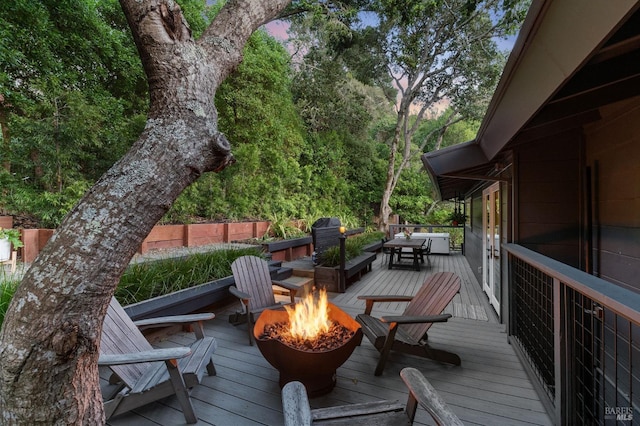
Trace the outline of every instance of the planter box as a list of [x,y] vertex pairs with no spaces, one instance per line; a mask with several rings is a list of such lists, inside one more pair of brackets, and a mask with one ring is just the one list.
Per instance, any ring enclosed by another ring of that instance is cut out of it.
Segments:
[[329,292],[338,292],[343,293],[345,290],[340,288],[340,270],[338,266],[334,267],[316,266],[314,269],[314,280],[316,288],[323,288]]
[[[346,262],[344,271],[341,271],[340,266],[329,267],[323,266],[316,266],[314,278],[316,287],[321,288],[325,288],[327,291],[334,292],[344,293],[348,285],[353,282],[359,280],[362,275],[371,270],[371,265],[377,257],[376,253],[364,253]],[[344,289],[341,285],[340,276],[344,272]]]
[[[235,283],[233,276],[229,276],[220,279],[185,289],[169,294],[160,296],[123,307],[127,313],[134,321],[142,319],[164,316],[189,314],[201,310],[231,297],[228,288]],[[272,279],[277,280],[282,280],[287,278],[292,275],[292,269],[282,267],[280,262],[270,262],[269,267]]]
[[0,227],[9,229],[12,228],[13,228],[13,216],[0,216]]
[[163,316],[180,315],[192,313],[225,299],[229,296],[228,287],[234,284],[233,276],[229,276],[221,279],[202,284],[166,295],[160,296],[140,302],[129,305],[124,308],[133,321],[143,319]]
[[312,237],[301,237],[299,238],[290,239],[262,244],[263,250],[271,254],[273,260],[288,261],[311,255]]

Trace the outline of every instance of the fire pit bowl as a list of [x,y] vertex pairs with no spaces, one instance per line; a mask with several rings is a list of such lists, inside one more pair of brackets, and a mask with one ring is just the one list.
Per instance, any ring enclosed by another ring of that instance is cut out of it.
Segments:
[[360,345],[362,338],[362,331],[359,324],[352,318],[333,304],[329,303],[329,319],[340,324],[350,330],[355,332],[351,338],[342,342],[342,345],[330,350],[322,351],[305,351],[287,345],[275,338],[263,337],[265,326],[277,323],[289,323],[288,313],[284,310],[266,310],[262,312],[254,326],[254,336],[259,349],[267,361],[280,372],[279,384],[281,388],[290,381],[301,381],[305,386],[309,397],[319,396],[330,392],[336,384],[336,371],[349,357],[356,346]]

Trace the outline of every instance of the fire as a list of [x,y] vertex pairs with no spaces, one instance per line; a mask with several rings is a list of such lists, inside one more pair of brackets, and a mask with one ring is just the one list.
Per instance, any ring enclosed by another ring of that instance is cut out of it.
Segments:
[[304,340],[313,340],[324,333],[328,332],[331,326],[328,313],[328,300],[326,290],[321,289],[317,298],[312,294],[307,295],[305,299],[295,304],[293,308],[289,306],[285,306],[289,317],[290,327],[290,333],[293,338]]

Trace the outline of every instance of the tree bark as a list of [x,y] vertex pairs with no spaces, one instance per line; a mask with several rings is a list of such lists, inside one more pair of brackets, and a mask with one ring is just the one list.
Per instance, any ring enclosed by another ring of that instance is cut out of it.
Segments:
[[253,31],[276,16],[290,2],[283,0],[261,2],[250,0],[230,0],[199,40],[194,40],[178,5],[170,0],[120,0],[138,48],[149,83],[150,109],[145,130],[130,151],[99,180],[68,215],[26,274],[14,296],[0,332],[0,409],[3,424],[103,424],[104,418],[97,364],[102,323],[111,297],[122,273],[146,236],[183,190],[204,172],[221,170],[234,161],[228,141],[217,129],[217,114],[214,103],[216,89],[241,61],[243,47]]

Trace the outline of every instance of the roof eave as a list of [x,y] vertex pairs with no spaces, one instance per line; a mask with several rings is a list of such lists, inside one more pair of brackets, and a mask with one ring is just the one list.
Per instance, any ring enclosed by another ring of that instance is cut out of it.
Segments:
[[[465,164],[478,167],[478,151],[482,152],[486,163],[491,162],[553,96],[590,58],[624,20],[638,5],[637,0],[622,0],[614,2],[585,2],[581,0],[534,0],[530,8],[482,122],[476,140],[453,146],[449,149],[427,153],[422,156],[422,161],[434,184],[438,196],[445,199],[452,194],[442,193],[441,183],[446,182],[450,189],[454,175],[463,171]],[[463,158],[471,153],[473,160]],[[470,188],[469,185],[460,184],[460,188]]]

